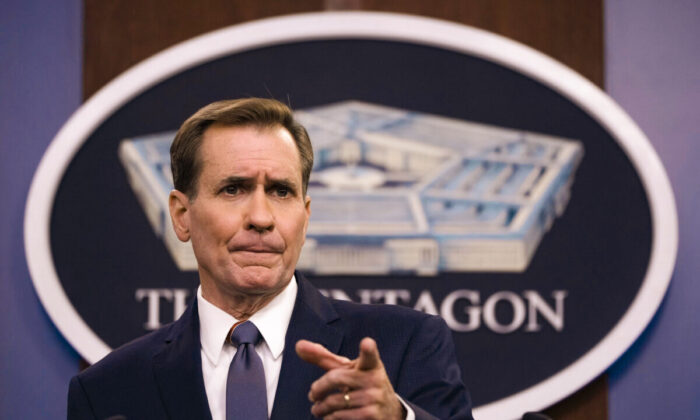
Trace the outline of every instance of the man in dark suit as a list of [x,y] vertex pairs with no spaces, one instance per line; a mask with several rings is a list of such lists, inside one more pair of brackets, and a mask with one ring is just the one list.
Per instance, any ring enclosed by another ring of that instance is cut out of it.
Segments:
[[199,110],[181,126],[171,148],[171,162],[175,187],[168,200],[175,233],[181,241],[191,241],[198,264],[200,284],[196,300],[177,322],[121,347],[70,381],[68,418],[209,419],[249,418],[256,410],[260,418],[291,419],[311,417],[392,419],[471,418],[470,401],[460,377],[449,330],[440,318],[393,306],[369,306],[327,299],[294,270],[305,238],[310,212],[310,199],[306,194],[314,155],[305,129],[296,122],[289,108],[274,100],[254,98],[213,103]]

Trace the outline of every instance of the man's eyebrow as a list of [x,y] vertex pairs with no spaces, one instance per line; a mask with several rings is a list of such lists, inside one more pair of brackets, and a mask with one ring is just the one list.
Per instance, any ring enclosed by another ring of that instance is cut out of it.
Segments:
[[266,186],[282,186],[287,187],[291,189],[295,189],[299,187],[297,186],[296,182],[292,179],[286,178],[267,178],[266,181]]
[[218,182],[213,184],[213,188],[216,192],[223,188],[230,186],[234,186],[245,187],[250,185],[254,182],[254,178],[250,177],[238,176],[229,176],[222,179]]
[[[228,176],[220,181],[217,186],[222,186],[234,184],[244,185],[249,184],[255,183],[256,177],[237,176]],[[265,182],[265,187],[276,186],[284,186],[293,189],[299,188],[297,184],[293,179],[289,178],[274,178],[266,177]]]

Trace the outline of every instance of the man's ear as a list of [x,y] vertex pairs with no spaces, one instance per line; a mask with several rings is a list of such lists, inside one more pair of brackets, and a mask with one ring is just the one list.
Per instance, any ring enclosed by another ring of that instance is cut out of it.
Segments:
[[305,206],[306,218],[304,228],[304,236],[306,233],[311,213],[311,209],[310,206],[311,200],[310,196],[306,195],[304,201]]
[[179,240],[186,243],[190,238],[190,219],[189,206],[190,204],[189,199],[183,192],[176,190],[172,190],[169,195],[169,208],[171,220],[174,230]]

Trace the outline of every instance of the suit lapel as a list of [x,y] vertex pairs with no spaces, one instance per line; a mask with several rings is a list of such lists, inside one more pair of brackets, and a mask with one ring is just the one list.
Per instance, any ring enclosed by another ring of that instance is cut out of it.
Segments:
[[164,345],[164,349],[154,356],[154,376],[169,418],[174,419],[211,419],[202,373],[200,345],[199,324],[196,298],[180,319],[173,325]]
[[285,347],[283,353],[283,360],[272,413],[271,420],[279,420],[293,418],[303,419],[311,417],[310,410],[311,404],[308,400],[307,395],[311,385],[314,381],[324,374],[323,370],[303,361],[296,355],[295,345],[298,340],[305,339],[322,344],[332,352],[337,353],[342,343],[343,336],[342,331],[329,324],[338,319],[337,314],[328,300],[324,297],[305,279],[299,273],[295,273],[298,284],[298,291],[295,305],[285,339]]

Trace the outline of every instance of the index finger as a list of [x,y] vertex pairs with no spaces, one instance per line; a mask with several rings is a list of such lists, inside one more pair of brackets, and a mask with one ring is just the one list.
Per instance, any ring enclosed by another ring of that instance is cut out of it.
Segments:
[[360,354],[358,358],[358,363],[357,365],[360,370],[371,370],[382,366],[381,360],[376,342],[372,338],[366,337],[360,342]]
[[333,353],[320,344],[305,340],[299,340],[295,347],[297,354],[302,360],[320,367],[326,371],[337,368],[347,366],[351,363],[350,359]]

